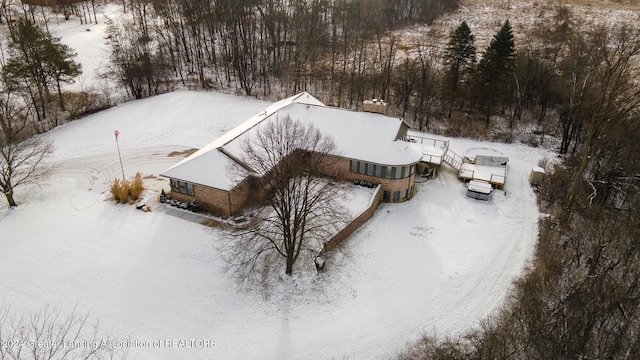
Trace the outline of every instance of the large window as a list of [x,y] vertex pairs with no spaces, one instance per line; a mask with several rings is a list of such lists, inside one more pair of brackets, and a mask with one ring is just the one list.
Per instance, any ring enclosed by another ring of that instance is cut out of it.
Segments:
[[358,162],[355,160],[351,160],[350,168],[351,172],[358,172]]
[[393,179],[398,179],[402,178],[402,167],[393,167],[394,171]]
[[170,184],[172,191],[192,196],[194,196],[194,192],[193,185],[192,183],[171,179]]
[[351,172],[374,177],[390,179],[400,179],[412,176],[415,172],[415,165],[399,166],[389,166],[370,163],[354,160],[350,160],[350,170]]
[[376,165],[372,164],[368,164],[367,169],[367,175],[370,176],[374,176],[374,172]]
[[392,177],[392,172],[393,168],[389,166],[386,167],[385,178],[387,179],[391,179]]

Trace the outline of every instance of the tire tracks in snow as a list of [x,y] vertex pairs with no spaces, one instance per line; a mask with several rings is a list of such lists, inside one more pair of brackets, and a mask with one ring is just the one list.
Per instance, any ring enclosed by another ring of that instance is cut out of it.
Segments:
[[[122,172],[117,152],[90,155],[60,160],[52,163],[54,169],[53,178],[69,178],[75,181],[75,192],[70,198],[70,206],[79,211],[90,207],[103,197],[109,191],[110,185],[113,179],[122,177]],[[146,188],[153,189],[168,182],[166,179],[158,177],[160,173],[184,158],[183,156],[168,156],[172,153],[179,153],[189,149],[188,147],[172,145],[174,146],[162,146],[146,147],[133,150],[122,151],[122,162],[127,179],[133,178],[135,172],[140,172],[143,176]],[[95,195],[86,195],[87,192]]]

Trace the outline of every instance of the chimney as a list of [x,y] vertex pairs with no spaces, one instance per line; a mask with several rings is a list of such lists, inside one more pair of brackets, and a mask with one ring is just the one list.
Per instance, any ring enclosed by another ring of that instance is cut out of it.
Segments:
[[387,105],[384,101],[376,99],[371,99],[373,100],[365,100],[362,105],[362,111],[382,114],[386,116],[386,109]]

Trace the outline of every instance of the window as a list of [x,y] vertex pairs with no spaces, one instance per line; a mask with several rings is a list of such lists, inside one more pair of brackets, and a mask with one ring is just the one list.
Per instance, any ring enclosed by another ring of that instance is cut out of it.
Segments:
[[395,191],[393,194],[393,199],[394,203],[395,201],[399,201],[400,197],[400,191]]
[[393,167],[387,166],[386,169],[385,178],[387,179],[391,179],[392,177],[392,175]]
[[391,166],[374,164],[355,160],[350,160],[350,170],[351,172],[374,177],[390,179],[402,179],[411,176],[416,172],[416,165],[400,166]]
[[388,191],[384,191],[383,194],[383,201],[388,201],[386,202],[390,201],[390,192]]
[[406,189],[402,191],[401,195],[401,199],[403,199],[403,200],[407,198],[407,196],[408,190]]
[[367,169],[367,173],[365,173],[369,176],[373,176],[374,174],[375,169],[376,165],[372,164],[368,164]]
[[188,195],[193,196],[194,194],[193,184],[191,183],[186,182],[173,179],[171,179],[170,182],[171,189],[176,192]]

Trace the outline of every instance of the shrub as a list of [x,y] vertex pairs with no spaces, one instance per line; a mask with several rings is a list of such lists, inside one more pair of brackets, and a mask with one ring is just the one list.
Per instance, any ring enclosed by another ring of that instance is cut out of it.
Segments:
[[123,203],[127,203],[129,200],[129,196],[134,201],[138,199],[144,189],[141,173],[137,172],[133,180],[128,181],[120,180],[117,178],[112,181],[110,190],[113,198],[116,202]]
[[130,193],[130,182],[128,181],[123,181],[121,182],[122,186],[119,189],[118,198],[120,203],[127,203]]
[[134,178],[130,183],[130,194],[134,200],[137,200],[141,194],[144,189],[141,173],[137,172]]
[[120,194],[121,196],[124,181],[120,181],[117,177],[111,184],[110,190],[113,198],[116,202],[120,202],[121,200]]

